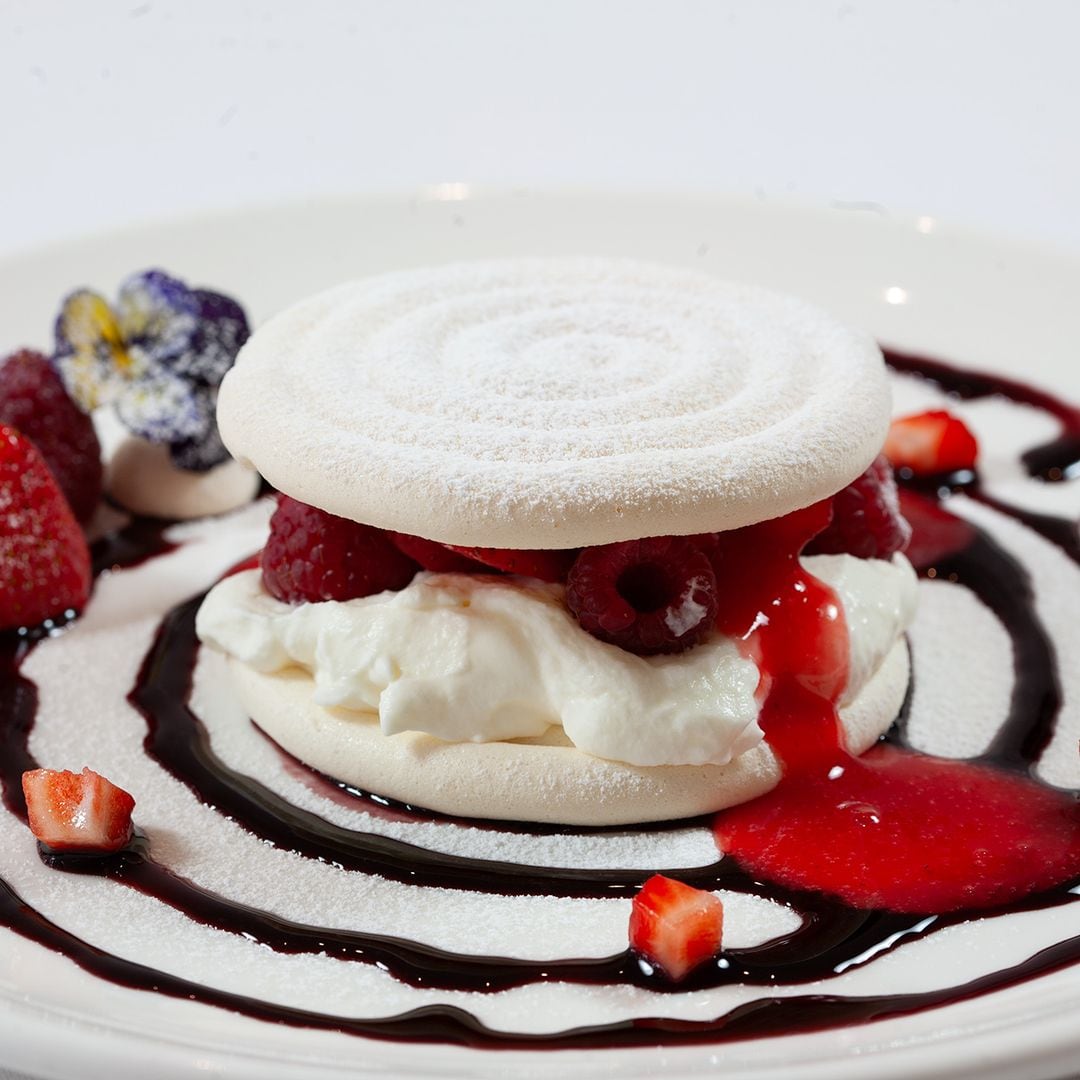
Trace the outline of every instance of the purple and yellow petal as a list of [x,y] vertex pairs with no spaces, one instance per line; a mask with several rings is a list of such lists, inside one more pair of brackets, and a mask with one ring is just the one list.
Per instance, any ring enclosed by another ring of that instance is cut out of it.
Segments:
[[199,438],[180,443],[171,444],[170,449],[171,460],[177,468],[195,472],[205,472],[229,460],[229,454],[225,447],[215,422],[206,434]]
[[199,437],[205,433],[209,423],[205,404],[187,381],[166,371],[157,370],[133,383],[116,402],[117,414],[124,425],[135,434],[152,442],[170,444]]
[[246,315],[242,307],[230,297],[209,290],[197,289],[193,291],[199,305],[198,329],[194,340],[192,353],[184,364],[184,372],[208,386],[218,386],[233,364],[240,349],[247,340],[250,333]]
[[198,302],[192,291],[181,281],[158,270],[148,270],[129,276],[120,287],[117,306],[121,332],[129,348],[143,356],[148,366],[167,363],[190,350],[193,337],[198,327]]
[[250,333],[242,307],[228,296],[208,290],[194,289],[162,271],[151,269],[130,276],[121,285],[115,312],[102,297],[86,289],[73,293],[65,300],[57,320],[55,364],[72,395],[86,411],[113,402],[120,420],[135,434],[150,441],[168,445],[175,463],[182,468],[202,472],[228,459],[216,425],[217,388]]
[[54,360],[68,391],[82,409],[88,411],[114,398],[138,366],[126,349],[119,324],[107,301],[99,295],[88,290],[79,290],[69,295],[63,303],[56,324],[56,350]]

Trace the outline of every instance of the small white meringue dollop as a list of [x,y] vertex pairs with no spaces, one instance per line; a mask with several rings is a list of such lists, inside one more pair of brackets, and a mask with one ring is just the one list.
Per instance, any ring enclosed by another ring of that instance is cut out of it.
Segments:
[[259,490],[259,475],[250,467],[231,459],[205,472],[194,472],[177,468],[170,459],[168,447],[129,435],[115,446],[107,465],[104,487],[114,501],[132,513],[177,520],[191,520],[226,513],[250,502]]

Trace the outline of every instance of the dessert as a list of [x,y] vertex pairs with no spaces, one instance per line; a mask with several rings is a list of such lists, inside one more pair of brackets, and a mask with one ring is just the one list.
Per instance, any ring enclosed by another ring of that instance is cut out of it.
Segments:
[[[757,722],[767,679],[754,659],[753,615],[728,626],[737,562],[752,576],[766,573],[728,539],[754,527],[763,552],[784,543],[798,511],[842,490],[874,461],[889,417],[884,372],[876,345],[800,301],[670,268],[607,260],[555,259],[464,264],[368,279],[304,301],[272,320],[248,344],[222,386],[218,419],[230,451],[256,468],[284,494],[261,565],[213,588],[198,616],[199,636],[230,656],[230,671],[246,711],[279,745],[311,766],[365,790],[450,814],[583,825],[610,825],[693,816],[749,799],[775,785],[780,771]],[[857,559],[839,549],[807,560],[843,606],[850,637],[839,646],[843,685],[836,688],[850,746],[861,752],[893,722],[907,687],[906,650],[900,639],[914,612],[914,581],[899,532],[877,559]],[[456,570],[415,546],[420,543],[472,561]]]
[[[905,511],[915,527],[909,554],[924,580],[912,640],[915,676],[912,695],[888,741],[861,759],[835,758],[844,775],[806,784],[816,751],[772,732],[798,782],[708,820],[597,830],[446,819],[326,780],[273,747],[222,688],[223,658],[195,641],[194,623],[202,592],[263,544],[273,507],[264,500],[229,516],[168,528],[137,521],[95,546],[97,585],[81,617],[57,637],[5,636],[0,694],[4,813],[0,818],[0,919],[10,930],[59,953],[104,980],[285,1024],[298,1043],[315,1029],[390,1039],[434,1039],[476,1046],[564,1047],[730,1040],[847,1024],[924,1009],[1017,982],[1080,960],[1074,889],[1078,870],[1075,802],[1047,784],[1077,785],[1075,672],[1059,663],[1079,593],[1074,516],[1065,517],[1080,432],[1076,409],[1018,383],[891,353],[902,414],[948,409],[973,423],[985,451],[975,472],[905,481]],[[102,863],[39,861],[25,823],[20,777],[37,767],[80,768],[85,764],[134,796],[139,841]],[[658,867],[664,876],[718,896],[723,906],[721,953],[675,985],[627,949],[632,902]],[[1041,512],[1014,509],[997,479],[1015,453],[1027,472],[1049,478]],[[1011,952],[1001,927],[1043,907],[1056,917]],[[935,942],[963,933],[971,966],[959,970],[936,962]],[[970,779],[963,806],[934,807],[935,769],[947,781]],[[864,839],[878,830],[887,809],[889,850],[903,857],[874,861]],[[1021,404],[1002,423],[977,408],[993,394]],[[917,784],[900,768],[889,796],[878,782],[896,760],[915,764]],[[985,759],[971,764],[908,754],[908,743],[936,753]],[[988,866],[974,851],[986,847],[1024,856]],[[1063,436],[1048,442],[1046,413],[1064,424]],[[930,885],[913,875],[936,852]],[[761,824],[784,843],[762,851]],[[714,830],[737,854],[718,859]],[[477,537],[464,557],[491,556]],[[1025,778],[1038,760],[1042,784]],[[878,519],[872,499],[862,516]]]

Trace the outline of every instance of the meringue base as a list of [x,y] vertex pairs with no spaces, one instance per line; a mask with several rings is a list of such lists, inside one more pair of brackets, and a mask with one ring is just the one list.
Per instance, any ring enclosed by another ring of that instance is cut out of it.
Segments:
[[[228,662],[237,696],[253,721],[286,751],[318,771],[363,790],[452,816],[579,826],[626,825],[693,817],[745,802],[771,790],[781,778],[783,769],[765,741],[726,765],[640,767],[591,756],[572,746],[558,726],[535,738],[485,743],[449,743],[418,732],[384,736],[375,715],[320,706],[311,701],[315,683],[307,672],[295,667],[267,675],[231,658]],[[907,642],[899,641],[855,701],[839,711],[848,748],[854,753],[863,753],[888,730],[903,704],[910,678]]]

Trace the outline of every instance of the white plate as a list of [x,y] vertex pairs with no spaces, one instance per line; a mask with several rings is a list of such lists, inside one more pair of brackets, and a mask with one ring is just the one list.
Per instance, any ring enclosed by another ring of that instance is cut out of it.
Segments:
[[[818,212],[706,198],[476,192],[455,184],[420,194],[233,212],[84,239],[0,262],[0,344],[48,346],[58,297],[83,282],[107,292],[132,269],[154,265],[238,295],[257,321],[299,296],[353,275],[462,257],[552,253],[622,254],[683,264],[800,293],[891,343],[992,370],[1020,374],[1079,400],[1080,263],[1046,251],[952,230],[926,218],[896,220],[857,211]],[[853,1028],[716,1046],[534,1054],[364,1041],[340,1035],[271,1026],[208,1007],[126,990],[97,981],[62,958],[5,932],[0,935],[0,1062],[44,1076],[317,1078],[359,1074],[449,1076],[701,1075],[721,1070],[728,1076],[806,1080],[857,1076],[1050,1077],[1072,1073],[1080,1061],[1080,970],[1066,970],[1012,989],[941,1009]],[[1036,940],[1046,916],[1038,915],[1010,930],[1016,941]]]

